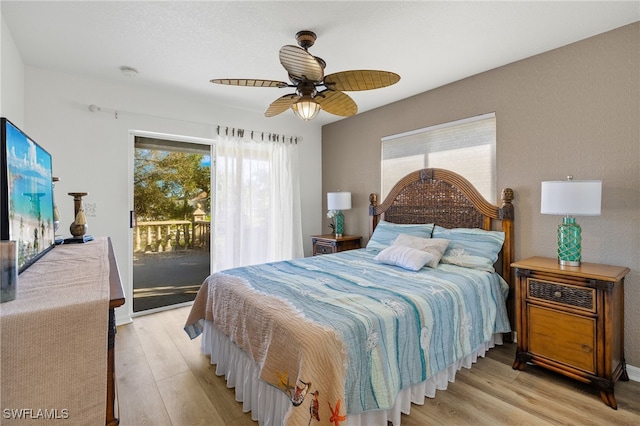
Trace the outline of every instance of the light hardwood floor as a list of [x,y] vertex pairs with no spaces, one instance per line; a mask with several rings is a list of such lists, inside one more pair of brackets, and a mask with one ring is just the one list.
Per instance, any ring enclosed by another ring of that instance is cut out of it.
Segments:
[[[201,337],[191,341],[182,329],[189,310],[189,306],[135,318],[133,323],[118,327],[116,338],[116,368],[121,426],[172,426],[195,425],[230,426],[257,425],[235,400],[233,389],[227,388],[223,377],[216,376],[208,358],[200,353]],[[533,366],[528,366],[525,373],[511,369],[516,345],[508,344],[491,350],[485,358],[479,359],[471,370],[463,369],[458,372],[455,383],[450,383],[447,391],[439,391],[434,399],[428,399],[424,406],[412,406],[411,416],[402,416],[402,426],[454,425],[640,425],[640,382],[618,382],[615,388],[618,410],[613,410],[602,403],[598,393],[590,387]]]

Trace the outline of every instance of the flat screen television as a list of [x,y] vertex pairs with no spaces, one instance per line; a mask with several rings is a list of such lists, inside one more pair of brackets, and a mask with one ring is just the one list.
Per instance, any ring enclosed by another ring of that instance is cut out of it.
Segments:
[[22,272],[55,246],[53,186],[52,175],[52,157],[45,149],[30,138],[7,119],[2,116],[1,121],[0,183],[0,240],[12,240],[17,242],[18,258],[18,273]]

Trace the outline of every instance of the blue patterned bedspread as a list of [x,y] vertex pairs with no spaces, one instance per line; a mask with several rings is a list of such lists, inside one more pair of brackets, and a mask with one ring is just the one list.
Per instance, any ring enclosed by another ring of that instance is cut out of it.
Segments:
[[333,254],[226,270],[221,273],[245,279],[251,287],[260,292],[274,295],[286,301],[307,318],[324,326],[335,328],[343,340],[348,357],[345,384],[345,395],[348,414],[355,414],[369,410],[392,408],[399,390],[422,382],[480,348],[494,333],[509,332],[510,328],[505,305],[508,287],[498,274],[475,270],[452,265],[440,264],[437,269],[423,268],[417,273],[373,261],[374,253],[361,249]]

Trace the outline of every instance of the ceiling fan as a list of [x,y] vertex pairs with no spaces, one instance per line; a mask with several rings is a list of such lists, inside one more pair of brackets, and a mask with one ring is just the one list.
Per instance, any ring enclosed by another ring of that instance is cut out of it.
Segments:
[[384,87],[397,83],[401,77],[393,72],[373,70],[351,70],[334,73],[325,76],[324,71],[326,64],[324,60],[309,53],[307,49],[313,45],[317,37],[313,31],[303,30],[296,33],[296,39],[299,46],[285,45],[279,51],[280,62],[288,73],[290,83],[282,81],[254,79],[212,79],[211,83],[240,86],[259,87],[296,88],[295,93],[286,94],[272,102],[265,112],[265,117],[273,117],[291,108],[297,116],[306,121],[313,119],[321,109],[333,114],[346,117],[357,114],[358,107],[351,97],[342,91],[355,91],[370,90]]

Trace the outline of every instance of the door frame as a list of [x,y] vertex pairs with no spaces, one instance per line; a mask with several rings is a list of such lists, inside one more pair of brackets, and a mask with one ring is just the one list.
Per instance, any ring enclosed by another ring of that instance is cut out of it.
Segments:
[[[170,309],[173,307],[166,307],[133,313],[133,239],[134,237],[131,213],[134,209],[134,187],[133,182],[135,162],[135,137],[143,137],[159,139],[179,142],[192,143],[210,146],[211,166],[211,206],[214,206],[215,188],[215,154],[215,139],[163,133],[133,129],[129,130],[128,143],[129,160],[128,165],[128,207],[129,211],[127,261],[126,280],[123,284],[125,296],[126,300],[131,302],[126,304],[128,310],[127,315],[129,319],[139,316],[156,312],[160,310]],[[211,218],[211,222],[214,223],[214,212],[210,210]],[[179,305],[186,305],[191,304],[194,302],[188,302]],[[213,232],[210,232],[210,239],[213,238]],[[210,240],[210,247],[212,247],[212,241]],[[210,265],[212,265],[211,258]]]

